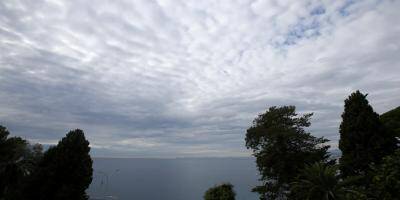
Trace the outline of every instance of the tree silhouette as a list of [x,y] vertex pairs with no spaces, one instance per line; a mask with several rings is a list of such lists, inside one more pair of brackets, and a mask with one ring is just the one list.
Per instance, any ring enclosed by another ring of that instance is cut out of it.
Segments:
[[69,132],[57,145],[48,149],[44,154],[43,158],[39,164],[38,169],[33,175],[32,179],[26,192],[27,196],[27,199],[32,199],[49,200],[53,199],[62,200],[68,200],[72,199],[77,200],[83,200],[88,198],[85,192],[92,180],[92,160],[89,154],[90,148],[89,143],[86,139],[82,130],[77,129]]
[[25,140],[19,137],[8,137],[10,133],[4,126],[0,126],[0,199],[14,200],[18,200],[22,198],[21,191],[23,187],[28,176],[32,173],[35,168],[37,163],[40,158],[41,154],[41,150],[38,144],[32,146]]
[[387,132],[379,119],[379,115],[375,112],[368,102],[365,95],[358,91],[356,91],[349,96],[345,101],[344,111],[342,115],[342,121],[340,125],[340,133],[339,148],[342,152],[342,155],[340,159],[340,168],[341,172],[344,177],[358,175],[366,175],[370,164],[375,163],[379,163],[382,158],[383,157],[392,153],[396,148],[396,139]]
[[305,165],[321,161],[325,161],[328,157],[327,150],[329,146],[323,144],[328,140],[321,138],[316,138],[304,130],[304,128],[310,126],[309,120],[312,114],[305,114],[299,117],[295,111],[295,106],[285,106],[281,107],[271,107],[265,113],[260,115],[253,121],[253,125],[247,130],[246,139],[246,146],[253,150],[253,154],[256,158],[256,162],[261,175],[260,179],[264,184],[253,189],[254,192],[260,193],[260,199],[276,199],[285,198],[289,191],[289,183],[291,183]]
[[225,183],[211,188],[206,191],[204,197],[205,200],[235,200],[235,195],[236,195],[233,189],[233,185],[232,185],[229,183]]
[[352,183],[354,182],[357,177],[353,177],[346,180],[342,180],[338,172],[338,167],[335,165],[329,165],[325,163],[319,162],[308,166],[301,171],[300,175],[296,179],[291,185],[291,199],[296,200],[332,200],[355,199],[359,199],[365,197],[362,193],[355,188],[352,187]]

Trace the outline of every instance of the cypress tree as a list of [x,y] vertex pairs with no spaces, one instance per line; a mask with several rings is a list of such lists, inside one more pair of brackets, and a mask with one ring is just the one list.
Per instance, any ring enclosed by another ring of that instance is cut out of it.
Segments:
[[342,121],[340,125],[340,133],[339,148],[342,152],[342,155],[339,161],[340,163],[340,169],[344,177],[355,175],[365,175],[371,163],[379,163],[383,157],[392,153],[396,147],[396,139],[388,134],[387,133],[377,114],[370,105],[364,94],[357,90],[357,91],[353,93],[345,100],[344,111],[342,115]]

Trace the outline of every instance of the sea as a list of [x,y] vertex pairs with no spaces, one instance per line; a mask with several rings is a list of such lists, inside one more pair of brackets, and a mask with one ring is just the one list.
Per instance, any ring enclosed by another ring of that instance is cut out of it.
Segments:
[[87,191],[91,200],[112,200],[116,199],[121,200],[201,200],[206,190],[215,185],[228,182],[234,185],[237,200],[258,200],[257,194],[251,192],[252,188],[259,184],[259,174],[257,170],[254,157],[244,158],[175,158],[167,159],[145,158],[93,158],[93,180]]

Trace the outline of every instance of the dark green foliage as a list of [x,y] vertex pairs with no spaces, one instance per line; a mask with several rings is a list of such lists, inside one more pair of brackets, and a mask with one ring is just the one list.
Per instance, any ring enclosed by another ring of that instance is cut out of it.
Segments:
[[9,132],[5,127],[1,126],[0,127],[0,163],[3,164],[7,163],[14,162],[24,155],[27,144],[28,143],[24,140],[18,137],[8,137],[10,133]]
[[205,200],[235,200],[235,195],[236,195],[233,189],[233,185],[232,185],[229,183],[225,183],[211,188],[206,191],[204,197]]
[[381,121],[385,126],[387,130],[397,137],[400,137],[400,106],[396,108],[385,113],[380,116]]
[[289,185],[299,173],[307,164],[311,164],[316,162],[325,161],[328,157],[327,150],[330,146],[322,145],[328,140],[321,138],[316,138],[303,129],[310,126],[309,120],[312,114],[306,114],[299,116],[296,114],[294,106],[285,106],[281,107],[271,107],[265,113],[260,115],[253,121],[253,125],[247,130],[246,139],[246,147],[252,149],[261,175],[260,179],[265,184],[252,190],[261,194],[260,199],[276,199],[283,198],[289,193]]
[[364,199],[365,197],[362,193],[356,190],[356,188],[352,187],[355,178],[350,178],[343,181],[340,177],[338,171],[338,167],[335,165],[328,165],[325,163],[318,162],[320,163],[315,163],[306,167],[291,185],[291,190],[290,199],[299,200],[333,200],[356,199]]
[[400,199],[400,150],[397,150],[393,155],[387,156],[384,158],[381,165],[374,168],[373,171],[374,174],[371,186],[369,188],[371,196],[376,199],[387,200],[396,200]]
[[30,146],[27,141],[22,139],[18,137],[8,137],[9,133],[6,127],[0,126],[0,199],[14,200],[15,199],[21,199],[21,191],[29,174],[34,170],[37,163],[40,158],[41,154],[41,149],[35,148],[33,147],[38,147],[38,145]]
[[23,158],[27,144],[28,143],[20,138],[13,137],[9,138],[9,131],[4,127],[0,125],[0,199],[6,199],[13,198],[15,191],[19,188],[18,186],[22,177],[25,173],[19,169],[18,164],[19,159]]
[[42,151],[43,147],[39,144],[31,145],[26,141],[18,137],[8,137],[9,133],[5,127],[0,126],[0,200],[6,199],[9,200],[19,200],[23,199],[46,200],[55,199],[60,200],[75,199],[73,200],[87,199],[85,192],[92,180],[92,161],[89,154],[89,143],[85,138],[82,130],[75,130],[68,133],[55,147],[51,147],[43,156]]
[[83,131],[76,129],[78,130],[71,131],[57,144],[59,145],[49,148],[44,154],[43,158],[39,164],[38,169],[34,174],[26,191],[27,199],[51,200],[55,199],[60,200],[83,200],[88,198],[85,192],[92,180],[92,160],[89,154],[90,149],[89,142],[85,139]]
[[340,133],[339,148],[342,152],[342,155],[340,159],[340,169],[343,176],[365,175],[371,163],[379,163],[383,157],[392,153],[396,147],[396,139],[388,134],[381,122],[378,115],[369,104],[366,96],[358,91],[356,91],[349,96],[345,101],[344,111],[342,115],[342,121],[340,127]]
[[344,192],[342,188],[338,185],[339,181],[339,178],[337,174],[337,169],[333,166],[327,166],[323,163],[315,163],[315,164],[308,166],[303,170],[298,178],[292,184],[291,191],[291,195],[296,199],[324,200],[329,200],[338,199],[344,196]]
[[5,164],[14,163],[16,162],[25,155],[28,143],[24,140],[18,137],[13,137],[9,138],[3,142],[2,143],[0,148],[2,149],[1,152],[0,163],[4,165]]

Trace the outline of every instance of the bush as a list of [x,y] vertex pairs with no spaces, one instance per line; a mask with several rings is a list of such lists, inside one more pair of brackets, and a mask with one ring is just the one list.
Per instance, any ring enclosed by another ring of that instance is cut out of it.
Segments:
[[226,183],[219,185],[211,188],[206,191],[204,197],[205,200],[235,200],[235,195],[236,195],[233,189],[233,185],[229,183]]

